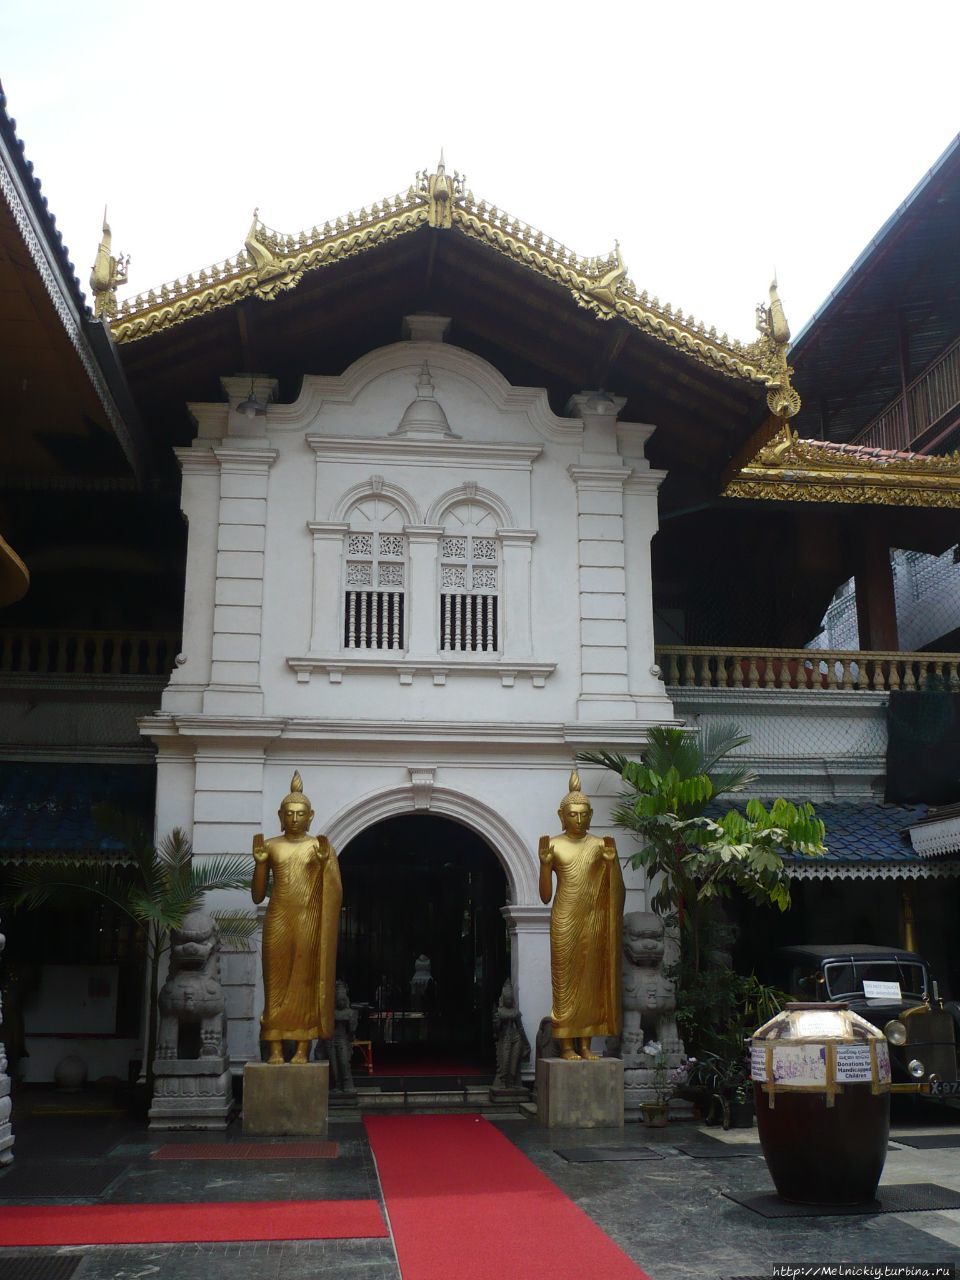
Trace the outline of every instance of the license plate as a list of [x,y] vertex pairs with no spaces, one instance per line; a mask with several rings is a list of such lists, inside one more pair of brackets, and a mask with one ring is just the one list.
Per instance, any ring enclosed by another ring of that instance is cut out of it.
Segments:
[[955,1096],[960,1095],[960,1081],[937,1081],[930,1084],[931,1095],[938,1096]]

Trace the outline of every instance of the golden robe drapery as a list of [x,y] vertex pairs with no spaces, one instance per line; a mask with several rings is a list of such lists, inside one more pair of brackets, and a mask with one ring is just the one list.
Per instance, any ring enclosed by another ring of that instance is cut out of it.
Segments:
[[333,1000],[338,922],[342,896],[341,878],[336,854],[325,837],[308,837],[296,843],[278,839],[267,841],[268,865],[274,882],[263,928],[263,968],[265,1005],[261,1023],[261,1038],[266,1041],[328,1039],[333,1037]]
[[555,873],[557,882],[550,923],[553,1035],[557,1040],[621,1034],[621,939],[625,889],[614,840],[588,836],[580,843],[543,837],[540,848],[541,862]]

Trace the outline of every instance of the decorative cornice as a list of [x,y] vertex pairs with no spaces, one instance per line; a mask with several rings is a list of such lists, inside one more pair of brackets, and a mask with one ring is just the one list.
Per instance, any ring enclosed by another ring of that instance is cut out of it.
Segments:
[[754,457],[735,472],[723,491],[724,497],[779,501],[884,505],[949,509],[960,507],[960,452],[944,455],[921,455],[801,438],[783,422],[772,438],[760,448]]
[[579,305],[603,321],[617,318],[725,376],[765,387],[772,413],[789,418],[799,409],[785,355],[789,333],[773,288],[770,306],[760,307],[760,338],[749,345],[733,340],[638,289],[629,278],[618,244],[606,257],[582,257],[545,234],[483,200],[476,200],[460,173],[447,174],[442,158],[434,173],[420,172],[408,191],[295,236],[276,232],[261,221],[256,212],[242,251],[238,255],[121,303],[112,326],[117,343],[131,342],[253,296],[268,300],[297,285],[306,272],[338,262],[425,226],[440,230],[456,230],[565,288]]
[[901,880],[940,879],[954,879],[960,877],[960,861],[953,859],[934,862],[904,859],[895,861],[877,861],[844,863],[821,858],[802,863],[788,862],[787,867],[790,879],[850,880],[877,879]]

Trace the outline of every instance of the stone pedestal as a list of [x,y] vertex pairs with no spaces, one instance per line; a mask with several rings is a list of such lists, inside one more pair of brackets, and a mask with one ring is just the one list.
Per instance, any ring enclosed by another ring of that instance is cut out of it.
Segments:
[[190,1060],[154,1060],[154,1093],[149,1114],[149,1130],[198,1130],[221,1131],[226,1129],[234,1109],[231,1072],[226,1057]]
[[538,1119],[543,1125],[588,1128],[607,1126],[624,1126],[624,1108],[623,1063],[618,1059],[609,1058],[593,1061],[541,1058],[537,1063],[537,1099]]
[[243,1133],[253,1135],[326,1136],[328,1122],[329,1062],[312,1062],[304,1064],[271,1065],[264,1063],[247,1063],[244,1069]]

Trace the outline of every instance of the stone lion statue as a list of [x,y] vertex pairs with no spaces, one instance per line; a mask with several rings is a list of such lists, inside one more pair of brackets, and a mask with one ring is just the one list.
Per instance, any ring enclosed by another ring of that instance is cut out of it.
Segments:
[[676,993],[674,981],[663,973],[666,946],[664,926],[661,917],[653,912],[630,912],[623,917],[623,958],[622,981],[623,1023],[621,1054],[625,1063],[636,1065],[646,1065],[642,1055],[643,1043],[650,1040],[659,1042],[668,1058],[682,1056],[683,1050],[676,1024]]
[[158,997],[160,1017],[156,1058],[165,1060],[222,1057],[225,1049],[225,996],[220,981],[219,931],[213,918],[201,909],[187,914],[180,927],[171,931],[170,959],[168,975]]

